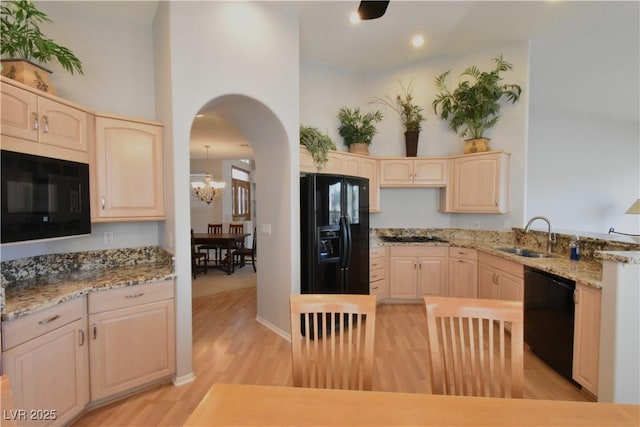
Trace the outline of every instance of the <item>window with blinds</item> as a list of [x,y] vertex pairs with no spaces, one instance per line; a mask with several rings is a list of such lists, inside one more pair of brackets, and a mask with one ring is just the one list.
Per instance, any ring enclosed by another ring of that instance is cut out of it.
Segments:
[[249,220],[251,219],[251,211],[250,207],[251,203],[251,185],[250,172],[236,167],[232,167],[232,216],[234,221]]

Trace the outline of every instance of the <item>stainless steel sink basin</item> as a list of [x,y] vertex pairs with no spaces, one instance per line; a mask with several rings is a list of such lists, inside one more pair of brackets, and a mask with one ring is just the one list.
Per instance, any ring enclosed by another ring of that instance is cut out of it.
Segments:
[[522,248],[516,247],[497,247],[496,250],[509,253],[520,256],[532,258],[550,258],[555,256],[548,253],[540,252]]

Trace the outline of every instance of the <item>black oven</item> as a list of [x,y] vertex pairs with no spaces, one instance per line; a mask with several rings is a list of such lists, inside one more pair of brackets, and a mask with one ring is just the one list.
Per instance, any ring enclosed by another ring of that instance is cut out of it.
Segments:
[[37,156],[9,151],[1,150],[1,242],[6,243],[80,235],[91,233],[89,190],[89,164]]

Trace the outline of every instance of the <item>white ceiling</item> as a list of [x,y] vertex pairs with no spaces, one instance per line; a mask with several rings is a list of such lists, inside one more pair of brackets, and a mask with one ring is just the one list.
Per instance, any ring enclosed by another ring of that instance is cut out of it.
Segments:
[[[366,72],[393,67],[437,56],[458,55],[518,41],[548,38],[562,34],[582,32],[597,27],[602,18],[602,8],[607,2],[573,1],[409,1],[391,0],[385,15],[379,19],[352,24],[348,20],[349,14],[358,8],[359,1],[270,1],[265,3],[299,17],[301,37],[300,44],[300,59],[358,72]],[[205,144],[211,145],[210,158],[243,158],[254,157],[247,141],[237,127],[212,110],[200,112],[206,117],[196,120],[192,133],[191,158],[206,158]],[[103,16],[118,16],[138,22],[152,23],[158,1],[112,2],[69,2],[79,7],[89,7],[94,14],[97,7]],[[417,49],[410,45],[411,38],[420,32],[425,39],[424,45]]]

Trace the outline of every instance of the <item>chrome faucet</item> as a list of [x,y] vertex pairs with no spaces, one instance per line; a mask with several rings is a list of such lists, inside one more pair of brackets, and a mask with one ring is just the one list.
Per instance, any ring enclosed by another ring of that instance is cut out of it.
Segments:
[[534,216],[528,221],[523,232],[527,233],[529,232],[531,225],[535,220],[542,220],[546,222],[548,227],[547,252],[551,253],[553,249],[553,245],[557,242],[555,233],[551,233],[551,227],[550,220],[543,216]]

